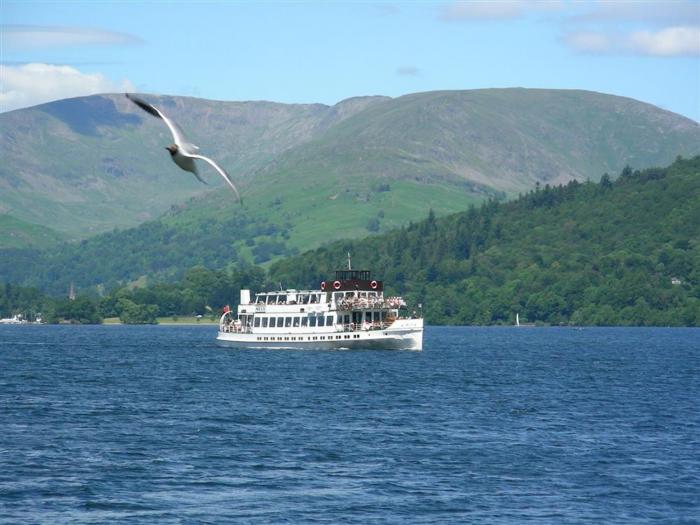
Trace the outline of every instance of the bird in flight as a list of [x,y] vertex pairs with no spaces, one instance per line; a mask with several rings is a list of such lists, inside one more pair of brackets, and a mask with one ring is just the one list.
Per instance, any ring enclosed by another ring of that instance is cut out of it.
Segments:
[[127,92],[126,97],[146,112],[164,121],[172,134],[174,143],[166,148],[169,152],[173,161],[183,170],[193,173],[196,178],[201,182],[206,184],[199,174],[197,167],[194,161],[198,159],[206,162],[212,166],[224,179],[233,190],[239,202],[241,201],[239,193],[228,174],[217,164],[211,159],[197,153],[198,147],[191,143],[187,142],[182,131],[176,123],[168,118],[157,108],[138,97],[128,93]]

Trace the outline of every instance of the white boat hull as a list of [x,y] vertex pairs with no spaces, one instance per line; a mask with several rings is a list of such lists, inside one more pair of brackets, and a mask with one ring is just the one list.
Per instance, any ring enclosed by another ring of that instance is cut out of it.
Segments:
[[394,322],[389,328],[382,330],[362,330],[339,332],[300,332],[294,331],[274,333],[268,332],[246,333],[218,331],[217,343],[227,346],[243,348],[314,349],[381,349],[422,350],[423,319],[401,319]]

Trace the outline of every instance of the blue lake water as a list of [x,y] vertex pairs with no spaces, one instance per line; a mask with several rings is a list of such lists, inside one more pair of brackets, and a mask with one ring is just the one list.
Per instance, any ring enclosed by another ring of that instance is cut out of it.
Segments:
[[427,328],[423,351],[337,351],[241,350],[217,347],[214,327],[38,326],[0,326],[0,522],[5,523],[443,523],[700,523],[700,329]]

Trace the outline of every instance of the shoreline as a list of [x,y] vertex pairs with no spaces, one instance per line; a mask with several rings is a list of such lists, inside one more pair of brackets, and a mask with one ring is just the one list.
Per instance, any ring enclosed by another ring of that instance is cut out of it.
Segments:
[[[188,317],[184,317],[180,320],[173,320],[172,317],[162,318],[156,318],[157,323],[145,323],[142,325],[163,326],[218,326],[218,321],[207,320],[201,319],[197,320],[196,318]],[[139,324],[133,324],[123,323],[117,318],[105,318],[101,324],[104,325],[117,325],[136,326]]]

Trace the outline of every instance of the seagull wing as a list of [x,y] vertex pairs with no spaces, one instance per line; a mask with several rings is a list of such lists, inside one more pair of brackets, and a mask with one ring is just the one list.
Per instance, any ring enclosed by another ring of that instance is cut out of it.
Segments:
[[173,137],[173,141],[178,147],[182,151],[189,154],[199,149],[198,147],[188,142],[179,126],[173,121],[164,115],[159,109],[136,96],[127,93],[126,97],[142,109],[153,116],[162,119],[168,127]]
[[211,159],[202,155],[194,154],[195,155],[188,155],[193,158],[202,160],[210,164],[225,180],[235,193],[237,198],[239,202],[241,201],[239,193],[235,186],[231,180],[229,175],[219,166]]

